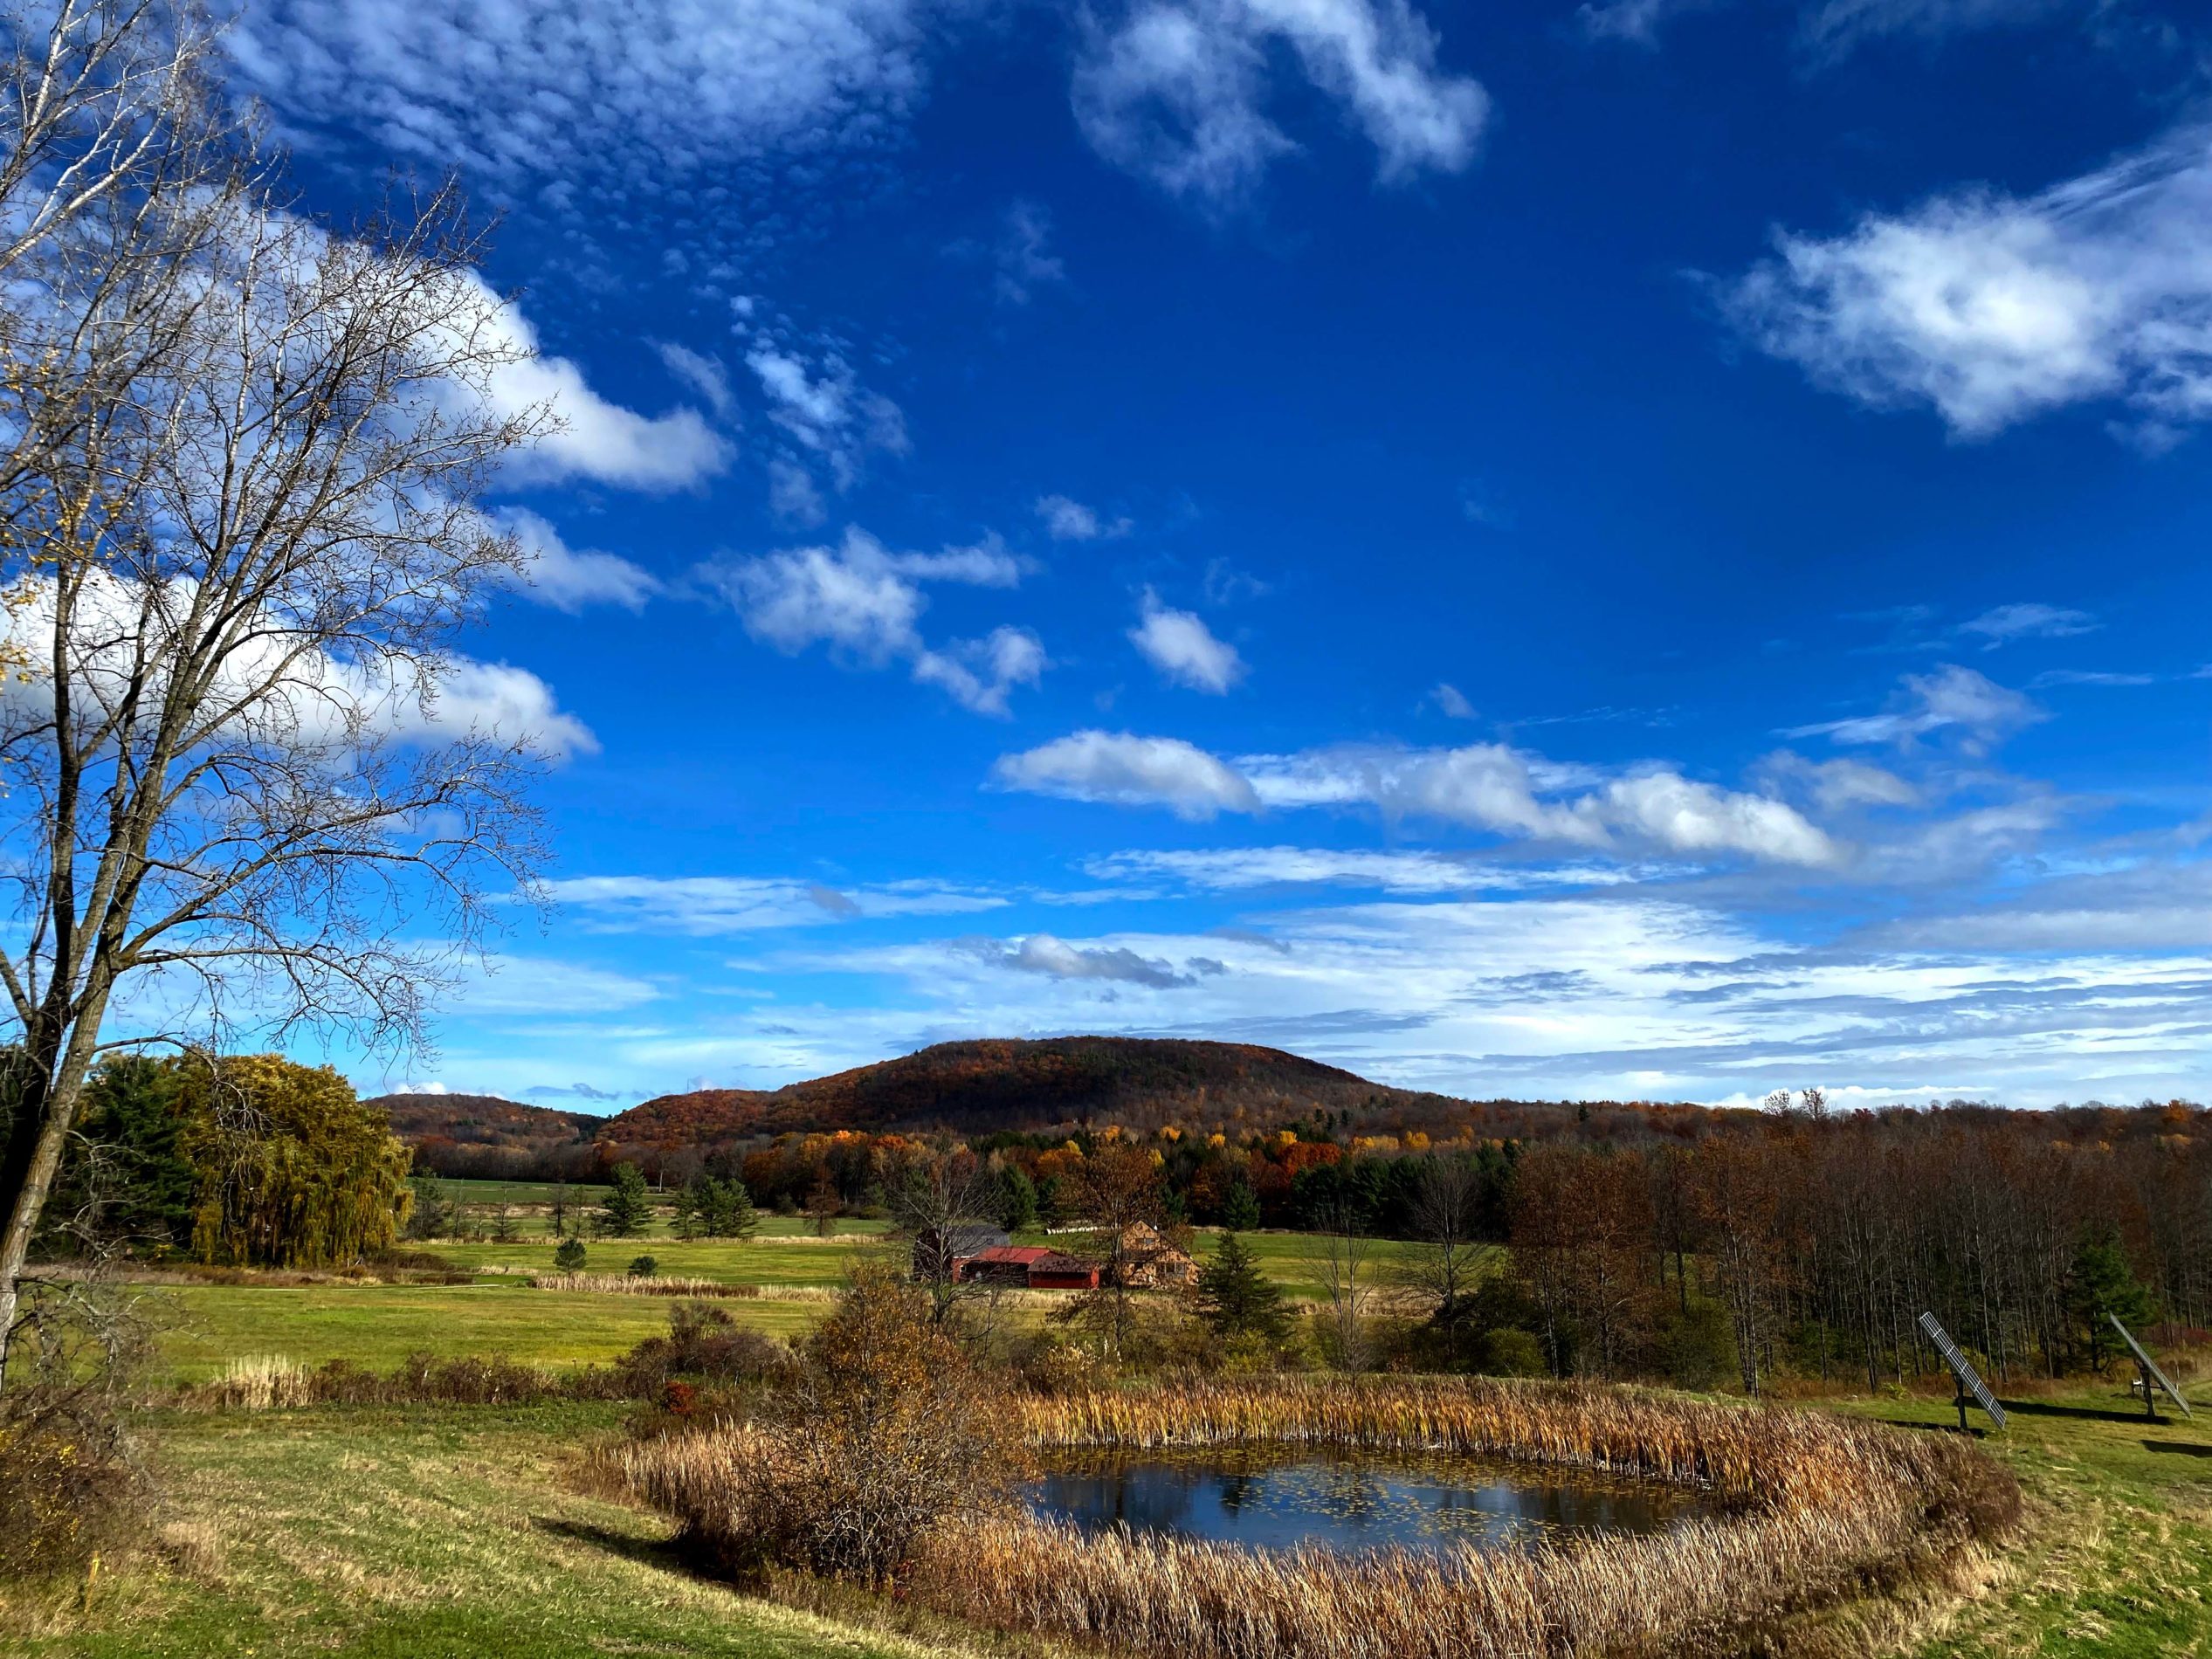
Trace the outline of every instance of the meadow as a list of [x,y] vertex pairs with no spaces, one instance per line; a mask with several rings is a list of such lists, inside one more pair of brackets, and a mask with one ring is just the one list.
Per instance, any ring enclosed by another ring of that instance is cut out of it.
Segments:
[[[417,1352],[444,1357],[498,1354],[525,1364],[552,1367],[606,1362],[666,1325],[666,1304],[657,1298],[534,1290],[527,1276],[551,1273],[553,1241],[539,1233],[512,1243],[435,1243],[422,1248],[479,1276],[476,1283],[458,1285],[333,1282],[313,1284],[227,1283],[150,1284],[134,1291],[141,1311],[159,1330],[153,1380],[162,1384],[195,1383],[217,1375],[234,1354],[279,1354],[310,1366],[341,1358],[381,1371]],[[889,1249],[882,1222],[840,1220],[831,1237],[818,1239],[803,1219],[770,1216],[754,1241],[679,1240],[667,1235],[664,1220],[641,1238],[588,1240],[590,1271],[619,1275],[636,1256],[651,1254],[661,1276],[824,1293],[836,1290],[864,1254]],[[1294,1233],[1254,1233],[1245,1237],[1262,1269],[1293,1298],[1314,1301],[1324,1294],[1312,1262],[1313,1241]],[[818,1318],[821,1303],[768,1298],[720,1302],[740,1321],[775,1335],[789,1335]],[[1375,1261],[1381,1284],[1407,1247],[1379,1241]],[[1218,1247],[1219,1234],[1201,1229],[1193,1251],[1202,1260]],[[1020,1309],[1023,1318],[1041,1318],[1046,1303]]]

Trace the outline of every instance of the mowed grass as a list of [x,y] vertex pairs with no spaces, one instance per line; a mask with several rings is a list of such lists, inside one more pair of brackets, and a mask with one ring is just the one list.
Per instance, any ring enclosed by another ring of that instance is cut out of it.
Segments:
[[[2009,1402],[2009,1427],[1981,1441],[2011,1466],[2031,1498],[2030,1536],[2011,1554],[2006,1575],[1991,1592],[1969,1602],[1916,1650],[1922,1659],[1949,1656],[2051,1656],[2064,1659],[2138,1659],[2212,1654],[2212,1390],[2200,1385],[2188,1388],[2197,1418],[2187,1422],[2166,1407],[2161,1423],[2151,1424],[2121,1387],[2105,1387],[2048,1400]],[[1956,1415],[1947,1401],[1851,1401],[1843,1408],[1882,1421],[1955,1432]],[[1978,1411],[1971,1414],[1977,1430],[1986,1428]]]
[[686,1572],[664,1546],[668,1528],[655,1518],[569,1490],[577,1447],[615,1431],[619,1408],[565,1406],[533,1408],[329,1409],[233,1416],[172,1417],[153,1424],[154,1464],[163,1490],[157,1551],[80,1590],[0,1608],[0,1651],[22,1659],[224,1659],[241,1655],[350,1659],[556,1659],[594,1655],[700,1655],[728,1659],[816,1659],[941,1655],[955,1650],[863,1633],[744,1596]]
[[[418,1351],[443,1358],[494,1354],[553,1369],[610,1361],[645,1337],[666,1333],[671,1302],[668,1298],[533,1291],[523,1280],[486,1279],[473,1285],[167,1286],[141,1293],[139,1306],[159,1326],[154,1377],[166,1383],[194,1382],[220,1374],[232,1356],[275,1353],[313,1366],[337,1358],[381,1372]],[[793,1302],[734,1300],[719,1303],[746,1324],[782,1336],[801,1331],[819,1316],[820,1305]]]
[[[524,1273],[552,1270],[552,1240],[434,1246],[437,1255],[482,1274],[474,1284],[176,1285],[141,1291],[141,1307],[160,1327],[155,1377],[165,1383],[196,1382],[218,1374],[236,1354],[279,1354],[313,1366],[335,1358],[383,1371],[414,1352],[444,1357],[501,1354],[520,1362],[556,1368],[610,1360],[646,1336],[665,1332],[670,1303],[662,1298],[532,1291]],[[695,1277],[726,1284],[832,1291],[865,1252],[900,1249],[878,1222],[820,1240],[785,1218],[753,1241],[683,1241],[664,1237],[587,1241],[589,1270],[620,1275],[635,1256],[651,1254],[663,1277]],[[1255,1233],[1246,1237],[1263,1269],[1292,1297],[1312,1300],[1324,1296],[1310,1237],[1291,1233]],[[741,1322],[780,1336],[802,1331],[820,1316],[822,1302],[727,1299],[717,1304]],[[1390,1284],[1407,1248],[1378,1241],[1372,1246],[1375,1284]],[[1202,1260],[1218,1247],[1218,1233],[1200,1231],[1194,1249]]]

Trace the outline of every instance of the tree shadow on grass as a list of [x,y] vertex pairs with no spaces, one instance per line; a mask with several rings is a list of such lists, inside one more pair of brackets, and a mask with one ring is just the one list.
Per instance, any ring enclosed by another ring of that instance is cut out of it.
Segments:
[[2132,1410],[2065,1406],[2036,1401],[2002,1401],[2009,1414],[2028,1416],[2044,1416],[2142,1425],[2152,1422],[2139,1407]]
[[2147,1439],[2141,1442],[2147,1450],[2171,1453],[2198,1457],[2212,1457],[2212,1445]]
[[[1878,1418],[1875,1420],[1887,1426],[1932,1432],[1955,1435],[1960,1432],[1955,1422],[1948,1421],[1933,1422],[1914,1419]],[[1977,1440],[1987,1438],[1992,1431],[1988,1427],[1970,1425],[1966,1432],[1969,1437]]]
[[676,1539],[650,1539],[584,1521],[544,1516],[531,1516],[529,1524],[541,1532],[574,1541],[637,1563],[695,1576],[694,1566]]

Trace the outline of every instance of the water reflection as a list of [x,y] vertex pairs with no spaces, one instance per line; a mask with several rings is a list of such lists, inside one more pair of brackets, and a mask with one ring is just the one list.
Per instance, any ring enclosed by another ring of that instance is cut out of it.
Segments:
[[1080,1456],[1060,1462],[1033,1483],[1029,1498],[1035,1512],[1092,1528],[1176,1534],[1258,1548],[1282,1548],[1305,1543],[1351,1551],[1384,1546],[1432,1547],[1450,1541],[1513,1548],[1542,1539],[1658,1531],[1701,1509],[1696,1496],[1671,1489],[1526,1466],[1440,1457],[1389,1459],[1209,1454],[1205,1456],[1148,1454],[1142,1456]]

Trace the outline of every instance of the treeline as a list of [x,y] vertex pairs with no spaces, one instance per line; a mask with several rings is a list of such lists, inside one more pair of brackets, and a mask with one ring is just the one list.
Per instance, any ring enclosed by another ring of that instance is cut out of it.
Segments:
[[2212,1144],[2204,1112],[2185,1105],[2044,1116],[1979,1109],[1829,1116],[1816,1104],[1689,1145],[1602,1151],[1563,1143],[1529,1148],[1514,1161],[1506,1232],[1524,1318],[1554,1368],[1621,1375],[1664,1368],[1666,1340],[1699,1306],[1724,1317],[1738,1381],[1752,1393],[1774,1373],[1864,1381],[1870,1389],[1936,1368],[1917,1318],[1929,1309],[2002,1380],[2098,1365],[2117,1345],[2106,1315],[2139,1325],[2155,1320],[2198,1334],[2212,1321]]
[[169,1059],[121,1054],[105,1061],[87,1082],[81,1114],[45,1214],[38,1249],[46,1258],[125,1255],[142,1258],[186,1256],[210,1263],[307,1268],[348,1264],[391,1248],[411,1205],[409,1151],[392,1133],[385,1113],[360,1101],[349,1083],[332,1068],[308,1068],[274,1055],[217,1057],[194,1050]]

